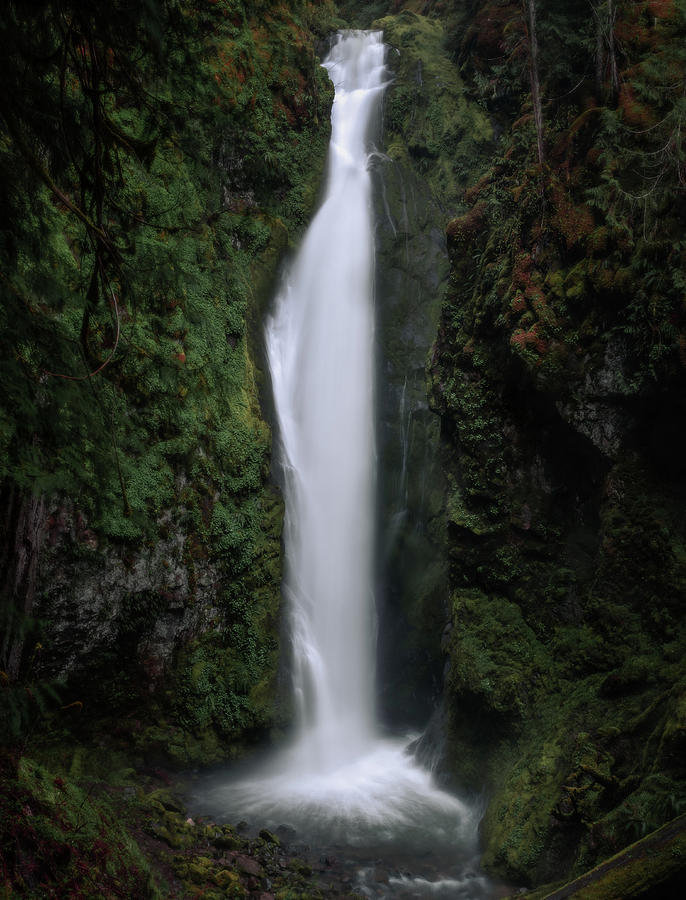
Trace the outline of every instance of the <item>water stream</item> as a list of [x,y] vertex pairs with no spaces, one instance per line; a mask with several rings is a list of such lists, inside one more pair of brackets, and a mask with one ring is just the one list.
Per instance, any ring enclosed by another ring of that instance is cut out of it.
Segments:
[[[354,885],[369,896],[489,898],[489,885],[476,868],[478,814],[458,798],[439,789],[407,750],[408,739],[382,737],[375,718],[373,572],[375,516],[373,233],[369,163],[370,139],[379,121],[382,95],[388,79],[381,32],[346,32],[338,36],[324,64],[336,88],[327,179],[322,206],[312,222],[275,303],[266,338],[280,437],[286,508],[285,536],[286,568],[284,592],[289,612],[297,725],[292,743],[248,772],[215,775],[197,788],[195,807],[220,819],[253,823],[257,827],[288,825],[300,842],[347,857],[355,870]],[[388,873],[374,880],[381,859]]]

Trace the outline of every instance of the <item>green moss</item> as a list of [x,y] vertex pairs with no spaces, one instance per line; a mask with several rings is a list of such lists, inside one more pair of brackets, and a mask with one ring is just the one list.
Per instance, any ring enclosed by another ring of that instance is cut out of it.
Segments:
[[518,717],[532,710],[542,677],[550,669],[550,662],[544,649],[524,620],[519,607],[502,598],[485,596],[474,589],[454,592],[452,599],[453,626],[448,652],[452,661],[447,683],[450,691],[458,694],[465,692],[480,698],[478,702],[494,712]]
[[[50,176],[61,190],[93,208],[96,204],[80,173],[95,171],[98,140],[107,140],[101,201],[112,252],[98,260],[82,218],[56,202],[6,129],[0,136],[0,191],[12,208],[12,229],[0,235],[3,289],[0,319],[5,390],[0,408],[3,489],[49,496],[56,507],[68,506],[89,544],[58,532],[60,557],[69,567],[82,557],[131,568],[161,540],[178,537],[189,590],[174,598],[197,622],[198,580],[209,567],[221,594],[200,629],[217,629],[184,647],[155,683],[154,723],[135,738],[141,752],[168,753],[178,763],[218,759],[230,745],[273,725],[283,506],[270,483],[271,435],[260,406],[262,322],[281,259],[301,234],[316,201],[328,143],[332,86],[315,53],[315,43],[336,18],[331,2],[251,5],[238,0],[191,10],[160,7],[159,43],[151,49],[147,24],[131,34],[126,50],[108,33],[109,15],[102,11],[87,25],[114,60],[103,72],[102,112],[111,126],[105,138],[95,136],[88,91],[73,53],[65,77],[70,89],[60,100],[56,56],[23,84],[27,109],[44,101],[65,120],[49,134],[34,135],[36,121],[28,115],[20,127],[44,153]],[[137,650],[141,635],[169,610],[169,587],[162,572],[161,585],[126,599],[115,627],[121,653],[104,654],[72,677],[72,689],[88,695],[87,716],[102,704],[126,714],[150,701]],[[48,18],[37,23],[29,10],[2,25],[18,32],[11,46],[31,51],[35,29],[51,28]],[[15,54],[7,62],[8,74],[27,64]],[[164,689],[181,684],[180,699],[172,703]],[[50,647],[50,622],[42,642]]]
[[386,151],[393,162],[411,166],[428,182],[435,197],[449,209],[455,209],[460,191],[473,176],[477,158],[492,138],[491,125],[481,109],[467,99],[463,82],[446,46],[446,29],[441,19],[426,17],[406,10],[395,16],[388,16],[374,21],[374,27],[384,30],[384,40],[391,45],[389,64],[397,74],[397,84],[389,89],[384,124],[388,135]]
[[4,771],[0,777],[0,830],[2,837],[0,853],[6,889],[14,896],[16,892],[28,897],[45,896],[44,889],[59,897],[76,891],[85,898],[113,898],[125,891],[128,896],[155,900],[166,895],[147,860],[120,818],[116,802],[99,792],[96,797],[66,777],[27,758],[20,760],[16,780],[8,781]]
[[[602,98],[565,94],[577,76],[561,75],[551,54],[553,29],[567,34],[565,65],[582,76],[587,60],[570,22],[580,10],[548,6],[540,16],[543,91],[560,99],[545,109],[546,165],[537,165],[530,97],[513,62],[500,54],[518,27],[503,4],[482,3],[470,21],[460,52],[462,77],[504,130],[500,145],[447,230],[452,269],[430,371],[432,404],[442,417],[443,461],[449,487],[447,513],[453,628],[446,645],[449,661],[447,692],[452,770],[463,786],[485,781],[491,798],[482,826],[486,865],[513,879],[536,884],[583,871],[681,812],[684,772],[681,700],[684,671],[674,645],[684,637],[676,612],[684,587],[683,465],[684,431],[675,419],[684,389],[683,284],[683,252],[673,169],[654,192],[647,188],[647,158],[660,152],[655,134],[626,132],[611,104],[602,108]],[[654,75],[667,59],[683,73],[683,22],[670,16],[650,47],[634,44],[624,63],[633,90],[659,98],[668,121],[676,101],[659,87]],[[641,183],[650,195],[639,224],[631,200]],[[620,16],[628,34],[636,26],[628,7]],[[411,108],[398,105],[399,120]]]

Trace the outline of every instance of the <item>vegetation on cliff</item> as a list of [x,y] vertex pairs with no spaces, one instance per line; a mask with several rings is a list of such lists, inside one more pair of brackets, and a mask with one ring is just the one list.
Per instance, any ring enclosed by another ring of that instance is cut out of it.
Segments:
[[[686,583],[686,536],[682,514],[686,436],[683,426],[684,353],[684,106],[686,18],[683,3],[535,3],[538,57],[533,61],[528,3],[469,2],[469,24],[457,48],[459,65],[502,135],[490,166],[466,195],[467,211],[447,227],[453,272],[431,367],[433,405],[442,413],[447,478],[453,627],[446,644],[450,662],[447,686],[454,770],[463,782],[487,782],[492,797],[483,824],[487,865],[523,881],[544,881],[581,871],[682,812],[686,804],[683,763],[686,733],[683,600]],[[540,82],[541,151],[532,88],[534,73]]]
[[310,211],[326,146],[331,89],[315,55],[315,29],[332,14],[328,4],[219,2],[200,5],[112,3],[98,9],[47,0],[38,4],[10,3],[2,20],[2,132],[0,144],[2,405],[0,415],[3,530],[2,667],[15,685],[27,677],[75,677],[64,699],[120,706],[143,692],[169,685],[167,672],[175,666],[176,691],[168,713],[181,727],[208,728],[233,741],[247,729],[270,722],[276,664],[280,558],[280,502],[269,487],[270,433],[260,413],[257,388],[259,332],[249,324],[258,320],[277,262]]
[[[3,389],[0,405],[0,624],[3,835],[0,872],[5,890],[40,896],[157,896],[124,836],[111,825],[106,802],[80,795],[82,776],[54,761],[51,754],[98,746],[128,746],[129,762],[157,759],[183,764],[227,758],[285,716],[275,708],[279,621],[281,502],[270,482],[271,435],[260,410],[260,333],[265,304],[281,258],[310,215],[324,161],[332,92],[314,46],[331,29],[332,3],[223,0],[200,4],[114,2],[92,8],[77,2],[12,0],[3,11],[0,116],[0,361]],[[27,752],[47,761],[45,771],[29,762]],[[47,725],[55,751],[39,736]],[[234,896],[246,894],[237,880]]]

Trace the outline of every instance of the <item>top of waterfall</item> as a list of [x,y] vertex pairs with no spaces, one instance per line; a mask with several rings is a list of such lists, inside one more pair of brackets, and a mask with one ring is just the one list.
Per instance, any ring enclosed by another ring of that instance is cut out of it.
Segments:
[[327,70],[338,91],[342,90],[346,91],[378,89],[383,82],[385,51],[382,31],[345,30],[337,33],[329,53],[322,64]]

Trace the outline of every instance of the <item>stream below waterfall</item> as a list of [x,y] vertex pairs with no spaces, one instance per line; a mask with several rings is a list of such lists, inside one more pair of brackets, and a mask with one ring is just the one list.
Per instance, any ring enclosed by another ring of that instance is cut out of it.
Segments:
[[296,722],[291,744],[258,761],[200,777],[191,788],[191,812],[222,822],[244,822],[250,830],[273,829],[290,849],[309,859],[322,880],[373,898],[437,897],[483,900],[504,895],[478,870],[478,810],[440,788],[407,750],[411,740],[382,736],[375,713],[375,618],[373,588],[375,524],[374,239],[369,161],[388,77],[382,33],[356,31],[339,33],[324,64],[336,88],[324,199],[284,280],[265,331],[277,418],[286,512],[284,536],[286,566],[283,591],[288,615]]
[[341,895],[351,891],[369,898],[438,898],[442,900],[490,900],[509,895],[512,889],[489,880],[479,867],[477,830],[480,811],[437,787],[429,773],[417,764],[407,749],[413,742],[408,738],[378,738],[367,754],[331,771],[309,772],[285,769],[282,755],[270,753],[260,760],[253,760],[194,777],[189,788],[189,809],[197,819],[237,825],[245,835],[254,837],[265,827],[279,838],[284,851],[306,860],[321,883]]

